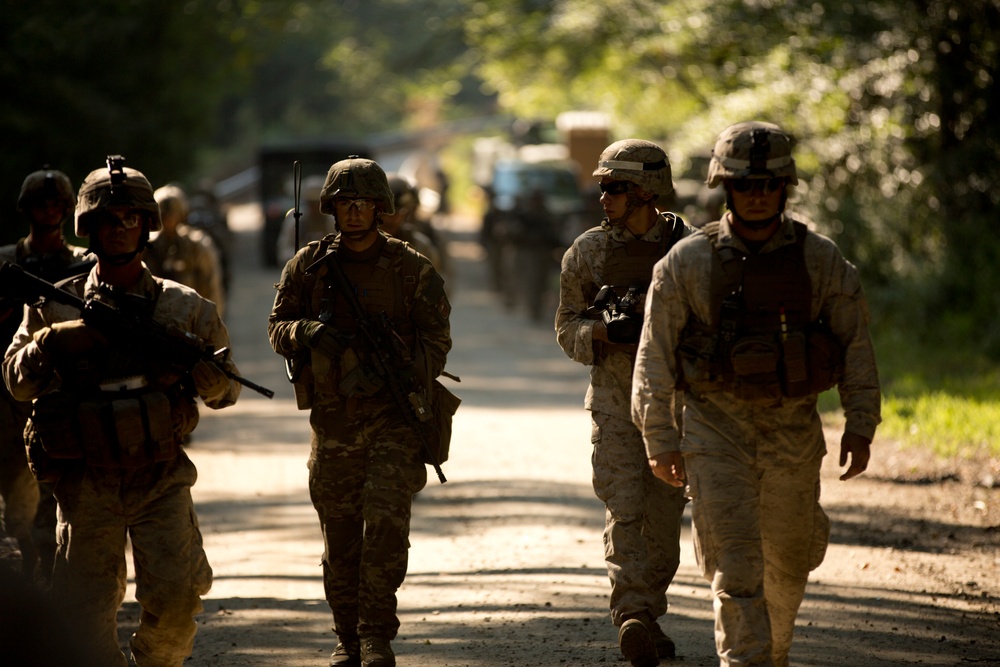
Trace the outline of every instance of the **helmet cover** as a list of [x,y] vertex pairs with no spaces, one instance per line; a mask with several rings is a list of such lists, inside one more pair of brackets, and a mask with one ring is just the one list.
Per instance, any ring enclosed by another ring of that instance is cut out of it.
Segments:
[[752,121],[738,123],[726,128],[720,135],[713,149],[706,184],[713,189],[724,179],[771,178],[787,178],[792,185],[798,183],[794,159],[791,154],[795,141],[793,137],[772,123]]
[[638,139],[625,139],[612,144],[603,151],[593,175],[600,178],[606,177],[618,181],[627,181],[633,183],[648,193],[660,195],[669,195],[673,190],[672,173],[666,152],[655,143]]
[[385,214],[394,214],[394,199],[384,171],[375,161],[351,155],[349,158],[334,163],[329,170],[320,197],[320,209],[322,213],[335,214],[334,198],[345,197],[361,199],[372,199],[381,204]]
[[149,232],[158,231],[162,228],[159,212],[159,207],[150,184],[146,177],[139,171],[124,166],[124,159],[119,156],[109,156],[107,167],[94,170],[85,178],[79,192],[75,214],[75,232],[78,237],[88,237],[90,230],[87,221],[92,214],[108,208],[124,207],[138,209],[147,213]]
[[17,210],[22,211],[39,201],[56,200],[64,202],[67,208],[72,208],[76,202],[76,194],[68,176],[60,171],[47,168],[33,172],[24,179],[17,202]]

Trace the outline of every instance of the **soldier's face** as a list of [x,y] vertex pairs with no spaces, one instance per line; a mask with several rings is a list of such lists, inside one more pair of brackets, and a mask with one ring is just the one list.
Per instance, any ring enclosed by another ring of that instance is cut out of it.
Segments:
[[785,179],[742,179],[725,181],[737,216],[748,222],[769,220],[780,212],[785,183]]
[[376,202],[371,199],[356,199],[339,197],[334,200],[337,222],[342,234],[350,236],[366,233],[374,227]]
[[611,221],[616,221],[626,215],[627,211],[627,203],[628,181],[616,181],[606,178],[602,178],[599,186],[602,192],[600,199],[602,207],[607,218]]
[[93,221],[92,232],[107,254],[116,255],[134,252],[138,248],[139,240],[144,228],[145,213],[137,210],[128,208],[113,208],[104,210],[101,216]]
[[62,222],[68,214],[66,202],[55,199],[40,199],[31,204],[28,209],[28,213],[33,224],[48,227],[55,227],[60,226]]

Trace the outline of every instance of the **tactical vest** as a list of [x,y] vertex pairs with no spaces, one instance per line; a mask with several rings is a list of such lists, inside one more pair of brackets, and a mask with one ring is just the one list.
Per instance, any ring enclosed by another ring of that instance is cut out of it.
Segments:
[[[191,389],[185,390],[178,375],[171,372],[139,346],[113,340],[105,349],[79,357],[73,369],[65,369],[59,391],[42,396],[35,401],[31,419],[31,432],[51,459],[84,459],[88,465],[132,469],[172,459],[178,454],[182,437],[191,431],[197,422],[197,409]],[[135,308],[135,317],[151,317],[163,286],[157,281],[157,289],[151,300],[134,297],[115,299],[113,305],[124,312]],[[99,294],[90,298],[109,299]]]
[[812,288],[804,257],[805,225],[794,222],[796,241],[764,254],[745,254],[732,247],[718,245],[719,225],[716,221],[703,229],[713,246],[710,290],[712,322],[706,325],[691,319],[684,332],[678,350],[678,365],[683,375],[683,386],[720,388],[743,400],[758,402],[771,402],[784,398],[797,398],[819,393],[835,385],[842,371],[844,351],[823,321],[811,321]]
[[[358,343],[349,347],[338,361],[332,364],[320,355],[311,355],[311,363],[305,366],[295,386],[298,408],[303,409],[311,407],[315,392],[340,395],[345,398],[360,397],[377,393],[380,387],[366,365],[366,351],[364,342],[357,340],[359,322],[328,268],[322,267],[313,273],[306,273],[305,296],[311,307],[305,317],[317,319],[347,337],[354,337]],[[409,360],[413,358],[416,334],[411,317],[421,266],[419,256],[407,251],[407,245],[392,237],[386,239],[379,255],[369,260],[358,262],[340,262],[364,311],[373,316],[384,312],[399,339],[404,356]],[[316,244],[313,261],[317,261],[329,252],[337,252],[340,238],[329,235]]]
[[[591,292],[585,296],[591,304],[597,295],[597,289],[604,285],[615,287],[619,297],[624,296],[627,288],[636,287],[644,295],[650,286],[654,266],[684,234],[684,224],[674,213],[663,213],[663,219],[656,221],[664,226],[660,241],[647,241],[639,239],[618,240],[609,235],[600,281],[602,285],[591,284],[588,288]],[[604,356],[618,349],[627,348],[632,351],[637,348],[636,344],[624,344],[604,343],[598,347],[598,356]],[[634,315],[641,320],[642,316],[641,312]]]

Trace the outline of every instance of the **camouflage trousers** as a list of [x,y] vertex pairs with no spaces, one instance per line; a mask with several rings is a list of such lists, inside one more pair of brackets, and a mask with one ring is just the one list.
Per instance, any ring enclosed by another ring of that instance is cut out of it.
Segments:
[[33,524],[36,516],[40,495],[39,486],[28,466],[23,435],[24,428],[30,413],[30,403],[20,403],[13,401],[8,394],[0,397],[0,497],[3,501],[2,526],[4,532],[17,540],[21,551],[25,568],[34,569],[37,555],[33,531]]
[[427,472],[419,457],[419,445],[392,403],[370,399],[348,411],[342,402],[314,405],[310,418],[313,433],[309,469],[309,486],[311,498],[318,515],[324,539],[323,574],[325,593],[333,614],[333,629],[341,639],[363,636],[395,637],[399,627],[396,592],[404,580],[407,568],[412,497],[426,484]]
[[685,454],[693,521],[696,556],[704,577],[710,582],[714,597],[716,647],[722,667],[753,665],[787,667],[795,621],[805,590],[809,573],[823,561],[829,537],[829,520],[819,504],[821,458],[799,465],[780,465],[721,454]]
[[602,413],[592,411],[593,485],[596,494],[606,505],[606,519],[603,537],[606,564],[612,588],[610,604],[612,622],[618,626],[631,617],[660,617],[667,612],[666,591],[679,566],[681,519],[686,502],[682,489],[672,487],[654,477],[649,467],[641,434],[631,422]]
[[131,638],[131,652],[137,667],[180,667],[192,651],[197,627],[193,617],[202,610],[201,597],[211,588],[212,572],[205,554],[190,491],[197,475],[194,465],[183,452],[175,460],[130,471],[81,465],[64,472],[54,486],[59,511],[58,546],[52,586],[53,598],[74,623],[81,636],[89,640],[93,663],[113,667],[126,667],[128,663],[118,644],[116,618],[126,590],[126,538],[131,539],[137,596],[141,609],[138,629]]

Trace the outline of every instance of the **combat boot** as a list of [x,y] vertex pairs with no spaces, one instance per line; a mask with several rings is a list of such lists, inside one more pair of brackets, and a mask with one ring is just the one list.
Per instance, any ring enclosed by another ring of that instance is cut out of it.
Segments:
[[629,661],[633,667],[656,667],[659,663],[656,647],[651,632],[641,620],[633,618],[625,621],[619,629],[619,644],[622,655]]
[[666,635],[658,623],[654,620],[649,625],[649,629],[656,651],[658,658],[671,659],[676,657],[676,650],[674,642],[670,637]]
[[330,667],[360,667],[362,663],[361,660],[361,648],[359,639],[356,637],[343,637],[336,647],[330,658]]
[[395,667],[395,657],[390,645],[390,641],[384,637],[372,636],[361,638],[361,667]]

